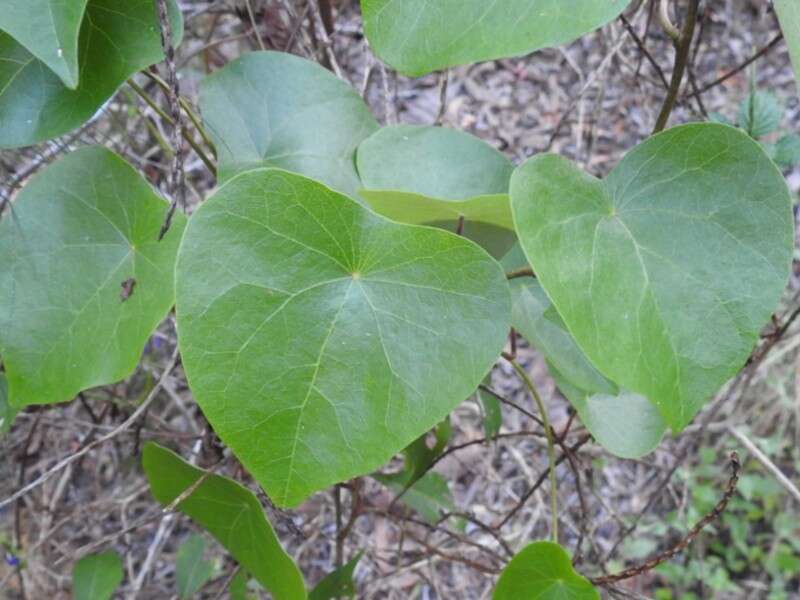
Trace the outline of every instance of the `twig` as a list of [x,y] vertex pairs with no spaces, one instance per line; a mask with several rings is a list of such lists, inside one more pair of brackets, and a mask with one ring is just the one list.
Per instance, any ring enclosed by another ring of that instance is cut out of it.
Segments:
[[[683,29],[676,41],[676,50],[675,61],[669,89],[652,133],[657,133],[663,130],[666,126],[677,99],[690,54],[692,38],[693,38],[699,4],[699,0],[689,0],[688,10]],[[662,0],[662,10],[667,1]]]
[[700,95],[721,84],[727,80],[741,72],[754,62],[765,55],[779,43],[783,38],[783,34],[779,33],[764,47],[759,50],[751,57],[733,69],[732,69],[710,83],[703,86],[683,96],[688,98]]
[[730,456],[730,461],[732,472],[723,496],[710,512],[699,521],[695,525],[681,541],[669,549],[648,560],[643,564],[626,569],[618,573],[594,578],[589,581],[596,585],[608,585],[640,575],[653,569],[660,564],[672,558],[684,550],[699,534],[706,525],[718,518],[725,509],[729,501],[735,492],[740,470],[740,463],[737,453],[733,452]]
[[4,500],[0,501],[0,509],[2,509],[31,491],[46,481],[51,477],[98,446],[113,438],[133,425],[137,420],[147,409],[158,393],[177,362],[178,356],[178,349],[176,348],[170,361],[159,379],[142,404],[120,425],[105,435],[88,444],[73,454],[59,461],[56,465],[22,488]]
[[623,25],[636,44],[640,51],[642,57],[646,58],[656,72],[665,89],[669,89],[669,83],[661,67],[647,49],[642,39],[638,35],[628,20],[624,15],[620,15],[620,19]]
[[250,0],[245,0],[246,7],[253,33],[258,43],[260,50],[264,51],[266,48],[259,32]]
[[437,126],[442,124],[447,108],[447,98],[449,78],[449,70],[445,69],[440,75],[439,94],[439,108],[433,124]]
[[536,277],[536,275],[532,268],[528,267],[523,267],[511,271],[506,273],[506,279],[511,280],[516,278],[527,277]]
[[183,169],[183,156],[181,150],[181,114],[179,98],[180,92],[175,63],[175,53],[172,38],[172,30],[167,7],[167,0],[156,0],[160,25],[161,43],[165,58],[165,63],[169,88],[167,95],[171,117],[173,121],[170,138],[170,142],[173,148],[173,154],[169,176],[168,185],[171,201],[157,239],[161,240],[170,228],[174,214],[179,202],[184,206]]
[[727,426],[727,431],[739,441],[755,459],[759,461],[778,481],[790,494],[796,500],[800,503],[800,490],[788,478],[745,434],[731,426]]

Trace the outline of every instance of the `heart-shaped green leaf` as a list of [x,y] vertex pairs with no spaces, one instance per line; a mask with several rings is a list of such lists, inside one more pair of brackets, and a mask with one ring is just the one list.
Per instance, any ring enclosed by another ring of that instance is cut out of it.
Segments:
[[[8,34],[0,32],[0,148],[30,145],[65,133],[77,127],[92,116],[114,93],[125,80],[139,70],[163,59],[157,14],[153,0],[88,0],[78,45],[81,78],[75,89],[69,89],[58,76]],[[174,40],[179,40],[182,32],[181,15],[173,0],[169,1]]]
[[550,371],[561,391],[574,406],[581,420],[599,443],[612,454],[626,458],[637,458],[650,452],[658,445],[667,427],[656,407],[641,395],[623,391],[597,371],[578,346],[537,281],[530,278],[521,278],[510,281],[512,301],[512,326],[545,356]]
[[631,0],[508,0],[489,2],[485,0],[361,0],[365,32],[375,53],[395,69],[407,75],[418,76],[447,67],[499,58],[523,55],[545,47],[552,47],[567,43],[609,22],[620,14]]
[[109,600],[122,581],[123,577],[122,563],[118,555],[112,551],[86,556],[76,562],[73,570],[72,593],[73,600]]
[[773,4],[780,23],[781,29],[790,54],[796,77],[796,82],[800,87],[800,4],[795,0],[774,0]]
[[379,127],[361,97],[350,86],[316,63],[289,54],[277,52],[253,52],[240,57],[203,80],[200,87],[200,104],[204,120],[217,149],[219,164],[218,177],[223,181],[244,170],[268,166],[278,167],[316,179],[339,191],[355,197],[360,184],[355,165],[355,152],[360,142]]
[[493,600],[600,600],[600,596],[590,582],[575,571],[568,554],[561,546],[552,542],[542,541],[530,544],[514,556],[501,574],[493,595]]
[[172,451],[150,442],[143,449],[142,464],[154,497],[163,505],[169,505],[187,491],[192,491],[174,507],[199,524],[218,540],[245,569],[250,573],[278,600],[305,600],[307,595],[302,575],[296,565],[283,549],[255,494],[233,480],[217,475],[210,475],[186,462]]
[[739,130],[720,124],[692,124],[674,128],[649,139],[630,152],[605,180],[595,180],[558,155],[539,155],[517,169],[511,183],[512,208],[520,242],[543,287],[576,340],[591,362],[606,376],[624,388],[644,395],[656,404],[668,425],[677,431],[686,425],[709,397],[743,365],[780,296],[788,277],[794,239],[790,197],[782,176],[758,144]]
[[182,243],[177,266],[177,313],[183,362],[195,397],[217,432],[279,505],[293,505],[333,483],[372,471],[434,425],[473,392],[502,349],[508,327],[509,292],[500,266],[474,243],[444,231],[389,222],[315,181],[277,169],[261,169],[240,174],[219,189],[193,216]]
[[14,407],[70,400],[84,388],[120,381],[134,370],[148,336],[172,306],[174,298],[173,267],[185,219],[178,214],[172,228],[160,243],[157,238],[168,205],[132,167],[114,153],[101,147],[88,147],[72,152],[32,177],[0,224],[0,315],[0,347],[9,383],[9,403]]
[[14,38],[61,79],[64,85],[73,90],[79,82],[78,56],[78,40],[87,0],[24,0],[12,0],[3,4],[0,20],[0,28]]
[[431,225],[454,231],[461,229],[463,235],[477,242],[497,258],[504,255],[516,240],[508,195],[509,183],[513,168],[511,162],[499,152],[475,136],[448,128],[400,125],[381,129],[360,144],[357,154],[358,169],[364,188],[359,193],[376,212],[397,221],[406,223]]

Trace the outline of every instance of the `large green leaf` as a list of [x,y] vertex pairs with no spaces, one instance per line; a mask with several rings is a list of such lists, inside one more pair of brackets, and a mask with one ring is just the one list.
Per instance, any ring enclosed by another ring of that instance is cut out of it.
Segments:
[[87,0],[12,0],[3,4],[0,16],[0,28],[12,36],[48,68],[60,78],[65,86],[73,89],[77,86],[79,78],[78,59],[78,39]]
[[217,149],[219,164],[218,177],[223,181],[244,170],[267,166],[278,167],[314,178],[339,191],[354,197],[360,185],[355,166],[355,152],[359,143],[377,129],[378,125],[359,95],[350,86],[316,63],[289,54],[276,52],[253,52],[240,57],[203,80],[200,87],[200,104],[204,120]]
[[203,537],[197,534],[193,534],[182,543],[178,549],[176,560],[175,575],[179,598],[191,598],[199,591],[212,576],[214,567],[212,562],[204,559],[205,545]]
[[649,139],[629,153],[604,181],[594,179],[560,156],[539,155],[517,169],[511,183],[512,208],[520,242],[543,287],[576,340],[591,362],[605,375],[625,389],[643,394],[656,404],[670,427],[679,431],[719,387],[743,365],[780,296],[788,276],[794,240],[790,197],[782,176],[758,144],[738,129],[718,124],[692,124],[674,128]]
[[293,505],[326,486],[373,470],[433,426],[472,393],[501,351],[508,326],[509,296],[500,265],[472,242],[437,229],[398,224],[385,220],[317,182],[277,169],[260,169],[240,174],[221,187],[193,216],[183,240],[177,266],[177,316],[184,365],[195,397],[217,432],[279,505]]
[[432,225],[456,232],[461,221],[463,235],[477,242],[497,257],[502,257],[516,240],[508,197],[509,182],[513,169],[511,162],[499,152],[478,138],[460,131],[441,127],[398,126],[382,128],[360,144],[357,154],[358,171],[364,186],[360,193],[375,211],[394,220],[406,223]]
[[86,556],[76,562],[73,570],[72,593],[73,600],[109,600],[122,581],[123,577],[122,563],[118,555],[112,551]]
[[[93,115],[124,81],[139,70],[161,60],[163,56],[155,5],[152,0],[89,0],[79,39],[80,82],[75,89],[69,89],[59,77],[9,35],[0,31],[0,147],[15,147],[33,144],[65,133],[79,126]],[[181,16],[173,0],[169,0],[174,37],[178,41],[182,31]]]
[[304,600],[307,595],[302,575],[295,564],[282,548],[270,524],[265,517],[261,504],[253,493],[234,481],[218,475],[206,475],[204,471],[191,465],[169,450],[151,442],[145,445],[143,452],[143,467],[156,501],[168,506],[205,475],[205,479],[175,508],[187,515],[213,535],[249,573],[253,575],[277,600]]
[[650,452],[658,445],[667,427],[657,408],[643,396],[622,390],[598,372],[578,346],[538,282],[531,278],[521,278],[510,281],[512,300],[512,326],[545,356],[548,366],[560,389],[576,409],[583,423],[601,445],[613,454],[626,458],[637,458]]
[[561,546],[552,542],[540,541],[528,545],[514,557],[501,574],[493,595],[493,600],[600,600],[600,596],[590,582],[575,571],[568,554]]
[[481,0],[361,0],[365,32],[372,48],[385,62],[406,75],[417,76],[448,67],[473,62],[526,54],[542,48],[565,44],[609,22],[620,14],[631,0],[505,0],[501,2]]
[[118,381],[133,372],[148,336],[169,310],[174,300],[173,267],[185,219],[178,214],[172,228],[160,243],[157,238],[168,205],[134,169],[114,153],[101,147],[88,147],[70,153],[32,178],[0,224],[0,346],[9,386],[9,403],[15,407],[69,400],[85,388]]
[[795,71],[797,84],[800,85],[800,4],[795,0],[774,0],[774,7],[778,17],[783,35],[787,45]]

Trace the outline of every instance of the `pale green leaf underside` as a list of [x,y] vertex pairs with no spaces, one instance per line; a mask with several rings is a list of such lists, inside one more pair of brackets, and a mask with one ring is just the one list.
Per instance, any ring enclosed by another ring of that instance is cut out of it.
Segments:
[[800,4],[795,0],[774,0],[774,6],[794,67],[796,78],[796,82],[800,87]]
[[[118,381],[133,372],[148,336],[174,304],[173,266],[185,219],[179,214],[167,236],[159,243],[158,234],[168,205],[131,166],[112,152],[101,147],[86,147],[66,155],[30,180],[0,224],[0,326],[0,352],[5,363],[11,407],[71,400],[82,389]],[[121,301],[122,284],[133,277],[136,282],[128,299]]]
[[568,43],[614,19],[629,4],[629,0],[465,0],[361,0],[365,31],[371,47],[380,58],[397,70],[407,75],[418,76],[447,67],[481,61],[527,54],[539,49]]
[[201,535],[193,534],[180,545],[177,553],[175,567],[175,576],[179,597],[184,598],[192,598],[213,575],[213,562],[204,559],[205,543]]
[[123,577],[122,563],[118,555],[112,551],[86,556],[76,563],[73,570],[72,593],[73,600],[109,600],[122,581]]
[[360,185],[355,166],[355,153],[359,143],[379,127],[357,91],[318,64],[289,54],[277,52],[252,52],[233,61],[201,82],[200,91],[200,105],[205,124],[216,147],[219,161],[219,180],[224,181],[239,172],[260,167],[277,167],[302,174],[322,182],[336,190],[354,197]]
[[517,169],[511,183],[512,209],[521,243],[540,282],[583,351],[600,372],[624,388],[644,395],[657,405],[666,422],[676,431],[684,427],[710,396],[743,365],[776,305],[787,280],[792,253],[793,231],[790,197],[782,176],[757,143],[737,129],[717,124],[691,124],[668,130],[640,144],[602,181],[589,177],[565,159],[552,155],[538,155]]
[[[111,97],[120,85],[139,70],[163,59],[156,10],[152,0],[88,0],[78,43],[80,79],[76,89],[69,89],[58,76],[8,34],[0,32],[0,148],[25,146],[64,134],[85,122]],[[174,39],[179,40],[182,33],[182,19],[174,0],[169,0]]]
[[218,190],[193,216],[182,244],[177,267],[177,311],[182,357],[194,395],[217,432],[279,506],[296,505],[314,491],[375,469],[438,422],[474,390],[501,351],[508,326],[509,305],[508,290],[501,267],[473,242],[439,230],[393,223],[366,210],[353,201],[312,180],[277,169],[260,169],[238,175]]
[[[234,481],[218,475],[210,475],[185,499],[176,507],[205,529],[227,549],[235,559],[269,591],[276,600],[306,600],[306,590],[302,575],[295,564],[282,548],[255,494]],[[204,472],[186,462],[173,452],[154,443],[148,443],[143,450],[143,467],[154,497],[163,505],[169,505],[203,476]]]
[[399,222],[432,225],[455,232],[463,216],[463,235],[475,241],[496,257],[502,257],[516,239],[508,196],[509,183],[513,168],[511,162],[498,151],[475,136],[448,128],[400,125],[381,129],[360,144],[357,154],[357,164],[363,187],[360,194],[376,212]]
[[12,0],[3,4],[0,16],[0,29],[9,34],[59,77],[65,86],[75,89],[79,80],[78,45],[79,34],[87,0]]
[[666,429],[666,424],[655,406],[643,396],[618,389],[616,385],[598,372],[578,346],[537,281],[530,278],[521,278],[510,281],[512,300],[512,326],[544,355],[551,373],[561,391],[574,406],[581,420],[599,443],[612,454],[626,458],[638,458],[652,451],[659,443]]
[[575,571],[568,554],[561,546],[552,542],[541,541],[530,544],[514,556],[501,574],[493,595],[493,600],[600,600],[600,596],[590,582]]

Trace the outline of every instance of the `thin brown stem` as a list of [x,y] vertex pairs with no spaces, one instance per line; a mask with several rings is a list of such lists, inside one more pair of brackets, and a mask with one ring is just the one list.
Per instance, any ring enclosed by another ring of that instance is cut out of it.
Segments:
[[683,28],[676,43],[676,50],[675,61],[669,88],[656,123],[653,133],[663,131],[666,126],[677,99],[689,59],[698,11],[699,0],[689,0],[688,10]]

